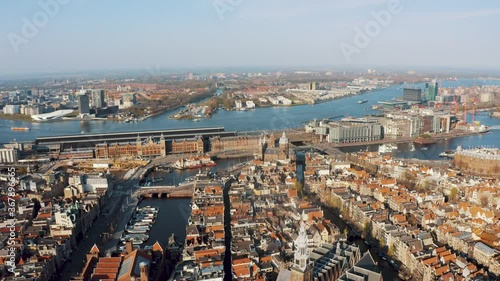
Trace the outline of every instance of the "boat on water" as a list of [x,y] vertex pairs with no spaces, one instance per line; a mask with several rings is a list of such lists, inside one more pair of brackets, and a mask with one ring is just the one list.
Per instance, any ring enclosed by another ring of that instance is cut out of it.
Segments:
[[156,168],[155,166],[155,171],[161,171],[165,173],[171,173],[173,171],[172,167],[168,166],[157,166]]
[[156,220],[159,211],[158,207],[150,206],[146,206],[144,207],[137,207],[134,213],[125,228],[124,233],[120,239],[121,243],[125,243],[129,241],[134,245],[141,245],[149,239],[149,232]]
[[369,101],[367,100],[362,100],[357,102],[359,104],[367,103]]
[[164,178],[162,177],[155,177],[150,180],[152,183],[160,182],[164,180]]
[[201,157],[192,157],[188,159],[183,159],[176,161],[173,165],[174,168],[182,170],[187,169],[199,169],[205,167],[211,167],[216,166],[216,163],[208,156],[203,156]]
[[125,231],[130,234],[145,234],[150,231],[150,227],[142,226],[130,226],[132,227],[127,227]]
[[394,144],[381,144],[378,149],[378,153],[382,154],[383,153],[388,153],[392,152],[397,149],[397,146]]
[[451,150],[446,150],[438,155],[441,157],[454,158],[455,152]]
[[11,127],[11,130],[14,131],[28,131],[31,129],[28,127]]
[[436,140],[434,138],[430,137],[416,137],[413,142],[416,144],[432,144],[436,143]]

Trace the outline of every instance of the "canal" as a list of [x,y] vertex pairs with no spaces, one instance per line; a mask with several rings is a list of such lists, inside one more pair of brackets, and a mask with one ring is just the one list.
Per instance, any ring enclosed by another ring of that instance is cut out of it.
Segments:
[[[155,198],[146,198],[139,203],[138,207],[151,206],[159,207],[159,213],[156,222],[151,229],[149,233],[149,239],[141,247],[148,245],[153,245],[157,240],[164,246],[173,232],[179,242],[183,243],[186,236],[186,228],[188,219],[191,213],[191,199]],[[160,177],[164,178],[160,182],[156,182],[155,185],[175,185],[195,176],[199,171],[197,168],[190,170],[175,170],[169,173],[163,172],[152,172],[147,178]],[[218,171],[237,164],[248,161],[253,158],[244,157],[233,159],[224,159],[216,160],[217,166],[211,167],[210,171],[214,173]]]
[[[383,280],[399,281],[401,280],[398,276],[398,271],[393,268],[389,263],[389,262],[384,260],[379,257],[377,249],[373,248],[368,248],[364,240],[358,237],[353,240],[348,240],[349,242],[353,242],[359,247],[362,254],[369,250],[372,256],[379,266],[383,276]],[[334,224],[340,229],[342,234],[346,228],[348,231],[348,237],[351,232],[348,225],[334,212],[331,208],[323,206],[322,209],[323,210],[325,219],[330,220]]]

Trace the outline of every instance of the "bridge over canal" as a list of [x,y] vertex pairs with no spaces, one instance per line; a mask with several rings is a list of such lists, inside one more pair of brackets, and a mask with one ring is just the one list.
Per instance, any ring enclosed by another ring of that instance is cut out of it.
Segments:
[[190,183],[180,186],[142,186],[134,193],[134,197],[157,198],[191,198],[193,194],[194,187],[194,183]]

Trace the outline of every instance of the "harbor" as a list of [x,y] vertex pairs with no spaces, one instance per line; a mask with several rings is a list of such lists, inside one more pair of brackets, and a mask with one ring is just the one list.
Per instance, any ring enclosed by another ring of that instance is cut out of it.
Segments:
[[140,246],[149,240],[149,233],[152,227],[156,222],[158,214],[158,208],[147,205],[143,207],[137,207],[130,220],[125,228],[124,233],[121,238],[118,248],[120,250],[125,250],[125,243],[129,241],[134,245]]

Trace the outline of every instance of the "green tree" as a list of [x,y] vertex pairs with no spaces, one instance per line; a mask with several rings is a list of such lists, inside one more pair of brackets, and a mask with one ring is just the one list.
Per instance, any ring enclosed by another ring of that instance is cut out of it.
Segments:
[[454,187],[450,189],[450,200],[452,201],[456,201],[458,197],[458,189],[455,187]]
[[378,246],[381,247],[385,247],[385,243],[384,243],[383,239],[378,239]]
[[302,182],[301,184],[298,180],[297,183],[296,181],[293,188],[296,189],[299,196],[301,199],[304,195],[303,188]]
[[24,167],[20,167],[17,171],[18,175],[23,175],[27,174],[27,169]]
[[329,204],[332,207],[339,209],[341,208],[341,202],[339,198],[335,196],[333,196],[330,201]]
[[423,188],[426,190],[428,190],[430,187],[430,182],[427,180],[425,180],[423,184]]
[[483,195],[480,199],[481,206],[483,207],[487,207],[489,203],[489,198],[485,195]]
[[388,255],[391,256],[393,256],[395,252],[394,251],[394,247],[393,245],[389,245],[388,251]]
[[364,226],[363,230],[365,237],[367,237],[371,235],[373,227],[371,222],[366,222]]

